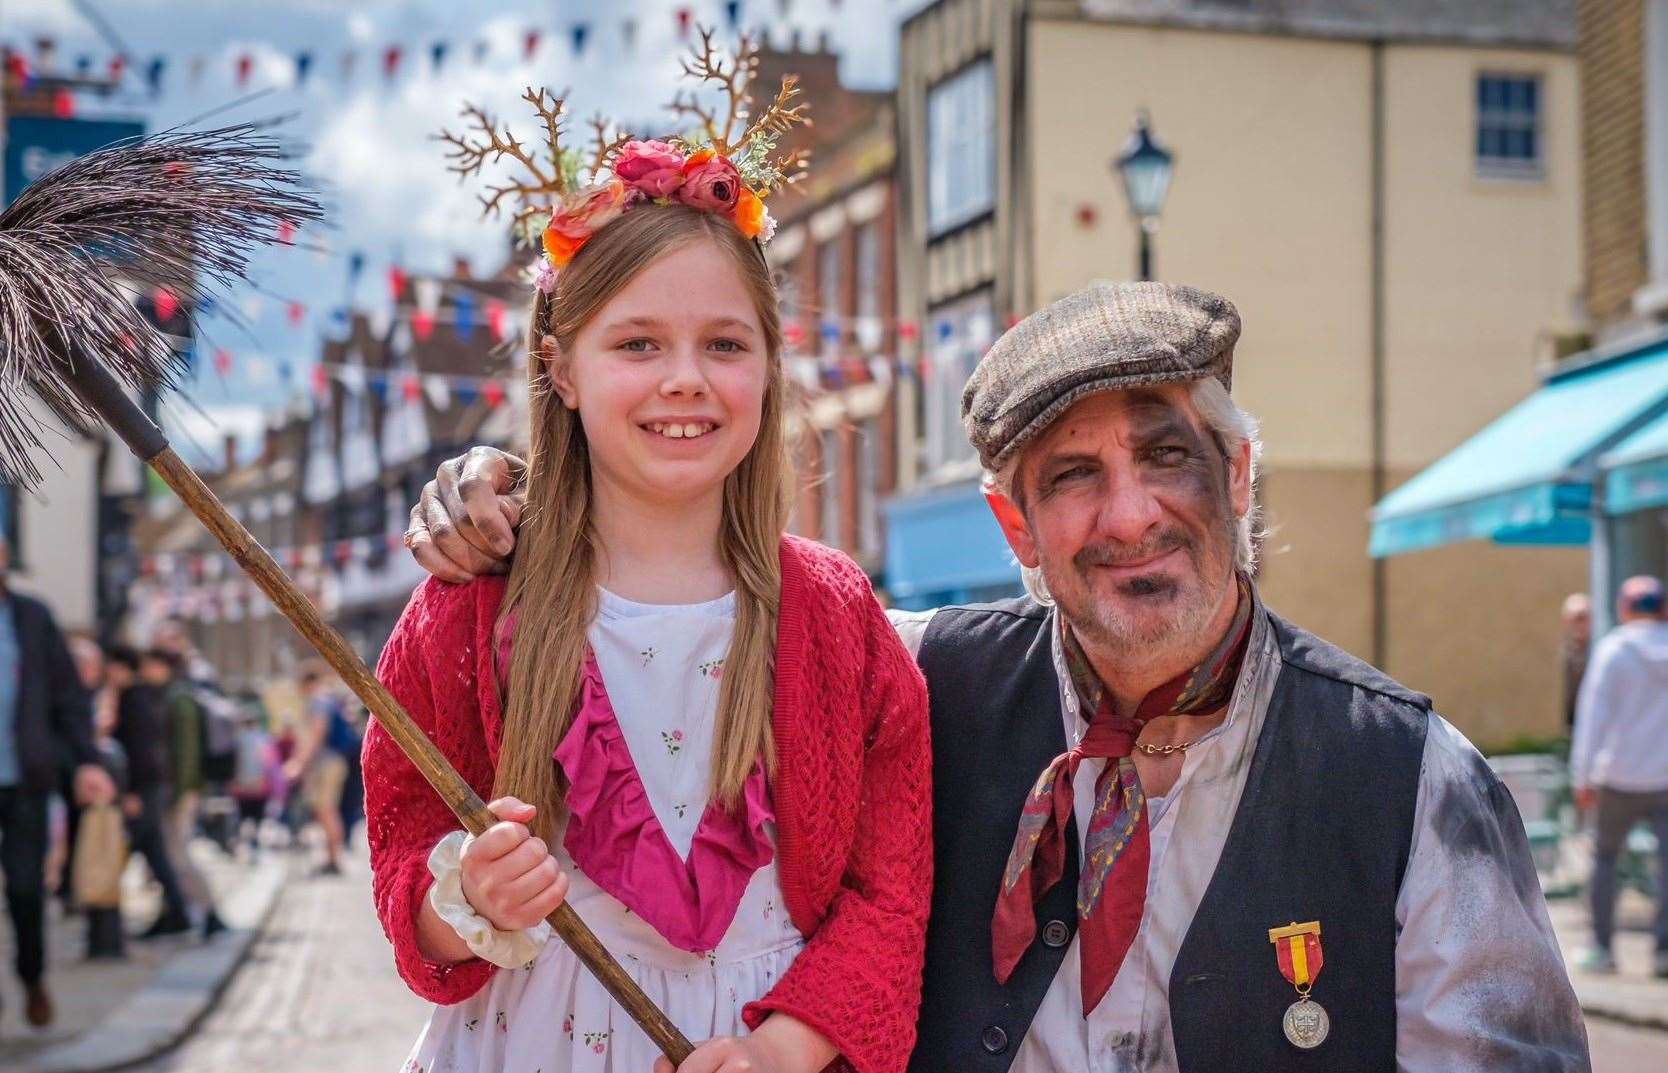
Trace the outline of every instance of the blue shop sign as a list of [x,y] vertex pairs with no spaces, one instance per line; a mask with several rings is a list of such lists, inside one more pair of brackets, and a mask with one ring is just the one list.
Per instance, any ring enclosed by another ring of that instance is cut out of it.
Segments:
[[130,121],[67,119],[39,116],[14,116],[7,119],[3,195],[7,205],[28,185],[54,169],[78,157],[117,142],[142,136],[145,130],[141,123]]

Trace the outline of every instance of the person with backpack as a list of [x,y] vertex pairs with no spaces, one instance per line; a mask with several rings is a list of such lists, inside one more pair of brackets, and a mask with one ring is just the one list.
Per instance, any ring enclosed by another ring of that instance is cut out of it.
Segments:
[[140,677],[144,661],[139,652],[125,645],[112,646],[107,659],[107,685],[116,692],[114,738],[123,748],[127,759],[128,781],[123,800],[131,849],[143,858],[162,891],[162,905],[155,919],[138,937],[147,940],[191,931],[189,906],[164,835],[171,798],[169,736],[161,688]]
[[199,804],[204,786],[204,714],[193,685],[183,674],[183,659],[177,653],[154,647],[145,653],[141,662],[141,680],[159,689],[163,731],[167,740],[172,793],[163,827],[168,855],[178,875],[187,900],[201,913],[202,936],[205,940],[226,929],[215,908],[207,880],[189,857],[188,846],[196,831]]
[[340,875],[344,836],[341,802],[349,767],[342,745],[350,735],[356,738],[357,734],[347,722],[343,701],[321,669],[310,667],[301,674],[301,683],[306,702],[306,717],[299,732],[296,751],[285,764],[285,774],[292,780],[301,780],[305,799],[314,818],[324,833],[326,861],[315,870],[315,875],[328,876]]

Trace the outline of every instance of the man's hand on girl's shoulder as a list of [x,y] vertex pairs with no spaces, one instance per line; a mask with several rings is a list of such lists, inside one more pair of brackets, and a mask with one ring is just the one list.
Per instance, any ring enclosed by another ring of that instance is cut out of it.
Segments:
[[522,459],[490,446],[475,446],[463,455],[443,461],[412,509],[404,541],[421,568],[447,582],[462,583],[484,574],[507,572],[525,500],[526,463]]

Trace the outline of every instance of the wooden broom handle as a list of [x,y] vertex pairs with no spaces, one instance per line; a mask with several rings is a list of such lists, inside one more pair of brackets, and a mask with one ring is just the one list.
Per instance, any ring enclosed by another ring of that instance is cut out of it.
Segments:
[[[101,364],[82,355],[75,359],[61,359],[61,369],[82,397],[205,525],[243,571],[255,581],[276,608],[331,665],[468,830],[478,836],[499,821],[349,645],[250,533],[232,516],[192,468],[179,458],[155,423],[143,414]],[[625,972],[576,912],[565,902],[547,917],[554,931],[676,1067],[692,1053],[694,1047]]]

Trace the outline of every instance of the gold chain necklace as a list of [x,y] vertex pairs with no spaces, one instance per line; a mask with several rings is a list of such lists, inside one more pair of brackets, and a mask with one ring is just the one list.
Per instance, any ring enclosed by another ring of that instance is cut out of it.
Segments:
[[1163,745],[1155,745],[1137,742],[1134,747],[1147,755],[1158,756],[1168,756],[1178,752],[1184,752],[1189,748],[1199,743],[1203,738],[1185,742]]

